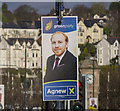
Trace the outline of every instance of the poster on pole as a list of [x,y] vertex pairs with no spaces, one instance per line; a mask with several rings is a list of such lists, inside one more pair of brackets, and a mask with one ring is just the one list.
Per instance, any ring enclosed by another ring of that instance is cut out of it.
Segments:
[[51,100],[77,100],[78,98],[78,74],[77,76],[78,72],[78,44],[77,21],[77,17],[75,16],[69,16],[62,17],[60,26],[59,24],[58,26],[58,18],[54,16],[51,16],[47,17],[43,17],[41,18],[42,36],[42,69],[43,75],[42,73],[43,81],[43,99],[44,101]]
[[4,85],[0,85],[0,109],[4,109]]
[[97,98],[90,98],[89,101],[90,109],[98,109],[98,103]]

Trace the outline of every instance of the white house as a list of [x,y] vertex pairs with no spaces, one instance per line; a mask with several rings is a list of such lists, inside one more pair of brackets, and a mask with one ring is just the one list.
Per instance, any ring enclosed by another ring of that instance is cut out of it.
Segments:
[[[27,66],[25,67],[30,68],[41,68],[41,44],[38,39],[38,36],[40,28],[40,22],[35,22],[37,23],[33,25],[29,20],[30,24],[28,24],[28,20],[25,26],[25,22],[23,26],[20,26],[22,27],[15,25],[17,24],[9,23],[3,24],[2,28],[0,28],[0,61],[0,68],[24,68],[25,66],[25,47],[27,47],[27,60],[26,59]],[[30,50],[28,47],[31,47]]]
[[110,59],[115,58],[118,54],[119,58],[119,65],[120,63],[120,38],[114,37],[107,37],[109,38],[104,38],[96,44],[97,52],[97,59],[98,65],[109,65],[110,63]]
[[27,64],[26,68],[41,68],[41,46],[38,40],[36,40],[32,38],[7,38],[9,39],[2,38],[0,42],[0,67],[3,68],[24,68],[25,66],[25,46],[27,51],[26,56],[26,64]]

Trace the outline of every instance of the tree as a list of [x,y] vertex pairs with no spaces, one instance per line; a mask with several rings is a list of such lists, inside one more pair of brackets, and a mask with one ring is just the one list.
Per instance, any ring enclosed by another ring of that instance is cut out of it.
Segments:
[[109,11],[114,11],[115,9],[115,11],[119,9],[120,7],[120,2],[112,2],[109,7]]
[[96,54],[96,49],[94,45],[87,42],[86,44],[82,45],[79,46],[81,51],[81,53],[79,57],[79,59],[80,61],[85,59],[85,57],[90,56],[94,57]]
[[90,8],[87,7],[83,5],[77,5],[73,7],[72,10],[73,15],[77,15],[79,20],[82,18],[86,19],[88,16],[89,13],[90,15]]
[[4,23],[9,22],[13,22],[15,18],[11,11],[8,10],[8,5],[5,3],[3,3],[2,8],[2,22]]
[[104,26],[103,31],[103,33],[107,35],[109,38],[111,31],[109,26]]
[[3,12],[5,10],[8,10],[8,5],[5,3],[3,3],[2,8]]
[[106,14],[106,11],[104,3],[93,3],[93,5],[91,7],[92,15],[93,15],[97,14],[102,15]]
[[31,20],[29,21],[34,20],[38,19],[39,15],[37,14],[37,10],[36,10],[30,6],[28,5],[21,5],[23,6],[19,6],[14,12],[15,17],[16,17],[18,22],[27,21]]
[[96,54],[96,50],[95,46],[89,43],[86,44],[88,51],[89,54],[90,52],[90,56],[94,57]]
[[114,35],[119,37],[120,33],[119,28],[120,30],[120,2],[112,2],[109,7],[109,11],[110,19],[109,25],[111,29],[111,35]]

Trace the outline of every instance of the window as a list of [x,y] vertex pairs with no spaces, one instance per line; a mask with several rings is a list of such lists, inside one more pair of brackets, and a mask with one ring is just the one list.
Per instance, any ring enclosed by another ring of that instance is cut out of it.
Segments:
[[83,42],[83,39],[80,39],[80,42]]
[[109,50],[109,54],[111,55],[111,50]]
[[80,27],[79,26],[79,31],[82,32],[82,28]]
[[15,48],[17,48],[18,50],[19,46],[18,43],[17,45],[16,43]]
[[25,35],[27,33],[25,29],[24,32]]
[[96,33],[99,31],[95,28],[94,27],[93,32],[97,32]]
[[14,51],[14,58],[16,58],[16,51]]
[[29,57],[29,53],[27,53],[27,57]]
[[32,62],[32,66],[34,67],[34,62]]
[[36,57],[38,57],[38,54],[36,52]]
[[83,36],[83,33],[80,33],[80,36]]
[[114,50],[114,54],[116,55],[116,50]]
[[33,45],[33,49],[36,49],[36,45]]
[[117,43],[115,43],[115,46],[117,46]]
[[37,60],[36,62],[36,66],[38,66]]
[[81,28],[83,27],[79,27],[79,32],[83,32],[85,31]]
[[117,50],[117,55],[119,55],[119,50]]
[[18,65],[20,68],[20,60],[18,60]]
[[16,61],[14,61],[14,65],[16,66]]
[[100,54],[102,54],[102,50],[100,50]]
[[34,58],[34,53],[32,55]]
[[100,63],[102,63],[102,58],[100,58]]

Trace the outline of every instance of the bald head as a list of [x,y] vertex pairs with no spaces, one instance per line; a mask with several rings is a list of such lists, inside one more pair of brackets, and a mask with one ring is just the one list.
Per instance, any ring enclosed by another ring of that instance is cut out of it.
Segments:
[[62,32],[58,32],[60,31],[56,32],[52,35],[51,40],[52,50],[55,54],[55,55],[59,57],[60,56],[63,54],[68,47],[68,39],[67,35]]

